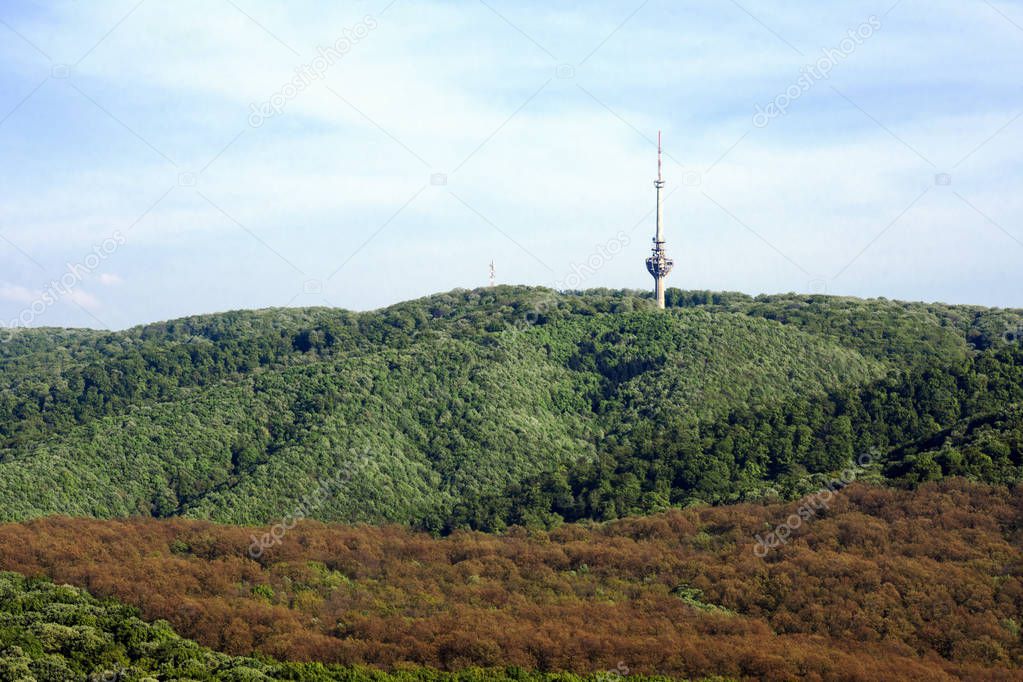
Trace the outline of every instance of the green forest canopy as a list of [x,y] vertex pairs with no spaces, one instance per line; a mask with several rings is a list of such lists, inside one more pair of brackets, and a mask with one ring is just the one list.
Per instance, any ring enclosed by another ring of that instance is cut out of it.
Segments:
[[566,520],[607,519],[696,503],[718,503],[805,494],[861,460],[857,476],[906,486],[955,474],[998,484],[1023,480],[1023,347],[1009,334],[1023,319],[1018,310],[803,295],[760,296],[668,290],[668,311],[655,311],[648,294],[629,291],[554,292],[548,289],[506,286],[471,291],[457,290],[366,313],[321,308],[244,311],[192,317],[114,332],[54,329],[21,330],[0,347],[0,520],[17,520],[56,513],[106,518],[136,515],[200,517],[228,523],[270,523],[295,513],[331,521],[394,521],[440,532],[463,526],[499,531],[510,524],[549,526]]

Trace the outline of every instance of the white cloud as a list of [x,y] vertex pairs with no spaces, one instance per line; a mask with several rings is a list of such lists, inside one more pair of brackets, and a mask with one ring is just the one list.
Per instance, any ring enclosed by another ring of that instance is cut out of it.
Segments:
[[12,302],[25,305],[30,304],[37,298],[39,294],[19,285],[5,283],[0,285],[0,300]]
[[96,310],[102,307],[100,300],[93,295],[80,289],[73,289],[67,294],[67,298],[73,302],[89,310]]
[[[931,7],[903,1],[884,21],[881,30],[765,129],[750,129],[754,107],[781,92],[824,47],[832,47],[871,12],[851,0],[788,8],[761,1],[744,6],[805,53],[799,56],[732,3],[649,4],[616,31],[627,12],[609,2],[574,11],[529,4],[499,6],[506,16],[557,56],[553,59],[481,4],[396,3],[343,60],[259,129],[247,128],[248,107],[278,91],[324,45],[379,6],[318,4],[296,13],[279,4],[239,3],[263,25],[299,52],[297,56],[229,5],[186,0],[177,4],[144,3],[75,68],[75,84],[178,163],[174,167],[64,83],[50,82],[0,129],[3,234],[56,270],[119,229],[129,238],[110,265],[130,281],[148,320],[207,305],[209,289],[218,287],[217,305],[285,302],[304,277],[324,277],[378,230],[384,230],[345,268],[343,304],[358,308],[386,303],[384,296],[425,294],[461,282],[471,285],[497,248],[503,281],[545,283],[556,277],[491,226],[490,221],[561,273],[618,230],[632,228],[652,207],[653,154],[644,138],[663,127],[669,154],[664,174],[673,190],[688,172],[715,169],[696,187],[683,187],[669,200],[668,239],[678,264],[673,283],[696,287],[805,290],[807,277],[702,195],[706,193],[813,274],[833,275],[929,184],[930,194],[835,283],[835,292],[890,289],[889,297],[924,295],[916,282],[949,282],[961,262],[1007,284],[1019,277],[991,245],[1004,235],[995,230],[982,241],[963,240],[964,221],[985,221],[950,192],[954,189],[1012,232],[1023,218],[1023,199],[1018,198],[1023,119],[1011,124],[956,169],[956,162],[1018,114],[1023,98],[1011,76],[1019,71],[1018,33],[987,6],[942,1]],[[132,0],[70,3],[17,25],[61,61],[73,62],[136,3]],[[620,257],[587,284],[645,287],[649,281],[642,263],[650,222],[635,230],[632,261]],[[17,76],[19,98],[38,82],[33,54],[0,45],[0,55],[17,54],[0,83]],[[384,260],[403,263],[393,290],[369,287]],[[222,282],[230,267],[260,273],[260,289]],[[433,172],[449,173],[447,186],[431,187],[396,215]],[[986,289],[960,277],[954,285],[979,302],[991,301]],[[301,277],[244,232],[248,230],[307,272]],[[575,78],[554,78],[557,62],[576,64]],[[928,257],[905,258],[903,271],[889,267],[894,255],[914,252]],[[951,172],[952,188],[934,187],[936,172]],[[176,185],[184,172],[197,173],[196,189]],[[173,192],[132,229],[127,231],[170,186]],[[325,84],[347,97],[361,113],[332,96]],[[607,42],[582,66],[577,62],[609,35]],[[869,116],[832,91],[831,85],[849,95]],[[200,173],[239,131],[242,136]],[[935,167],[906,148],[916,147]]]
[[113,273],[100,273],[97,278],[100,284],[107,286],[114,286],[122,284],[124,280],[121,276]]

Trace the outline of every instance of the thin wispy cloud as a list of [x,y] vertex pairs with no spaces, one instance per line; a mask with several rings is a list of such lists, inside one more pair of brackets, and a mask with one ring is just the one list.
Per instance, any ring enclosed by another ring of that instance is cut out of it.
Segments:
[[[133,228],[96,281],[108,292],[102,319],[115,326],[223,308],[335,304],[362,310],[449,288],[485,285],[492,256],[504,282],[551,285],[570,264],[621,229],[631,230],[652,206],[653,136],[665,131],[668,190],[667,239],[676,264],[669,285],[759,292],[821,290],[844,294],[1019,305],[1017,236],[1022,239],[1019,152],[1023,144],[1023,90],[1012,78],[1023,66],[1012,6],[909,2],[870,8],[849,1],[779,6],[772,3],[596,3],[578,11],[535,3],[314,4],[298,12],[281,5],[184,2],[174,5],[107,0],[98,3],[12,4],[0,16],[20,33],[0,42],[0,181],[0,255],[11,286],[37,290],[117,230]],[[874,15],[880,27],[762,128],[754,125],[755,108],[787,92],[812,64]],[[639,239],[587,284],[647,289],[645,239]],[[49,309],[39,324],[97,324],[74,305]],[[252,126],[252,109],[279,94],[287,100],[279,113]],[[933,189],[882,237],[870,242],[927,186]],[[752,236],[705,196],[710,196],[774,246]],[[320,69],[321,50],[340,43],[345,49]],[[338,43],[370,17],[373,27],[359,39]],[[450,196],[452,192],[505,232],[494,230]],[[303,289],[309,278],[327,282],[321,294]],[[0,296],[7,318],[23,303]],[[287,86],[304,73],[306,85],[292,93]],[[952,193],[982,209],[1001,231]]]
[[38,297],[38,292],[34,292],[27,288],[19,285],[13,285],[9,284],[0,284],[0,300],[20,304],[29,304]]
[[112,273],[101,273],[96,277],[99,283],[105,286],[116,286],[121,284],[125,281],[119,275]]
[[102,305],[101,301],[94,295],[80,289],[70,291],[66,297],[73,303],[83,307],[88,310],[93,311],[100,309]]

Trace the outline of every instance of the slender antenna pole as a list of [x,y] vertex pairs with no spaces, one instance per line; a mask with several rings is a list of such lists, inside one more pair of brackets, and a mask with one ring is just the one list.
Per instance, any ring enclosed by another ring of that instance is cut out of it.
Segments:
[[659,129],[658,134],[658,181],[662,180],[662,153],[661,136],[661,132]]

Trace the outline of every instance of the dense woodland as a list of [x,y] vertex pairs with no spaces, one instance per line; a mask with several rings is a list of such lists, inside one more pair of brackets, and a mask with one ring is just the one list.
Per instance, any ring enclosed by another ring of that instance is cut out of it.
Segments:
[[[800,295],[761,296],[668,290],[668,311],[656,311],[648,294],[626,291],[559,292],[522,286],[440,294],[365,314],[329,309],[279,309],[200,316],[118,331],[22,329],[0,346],[0,522],[0,568],[18,572],[0,577],[0,681],[37,679],[426,680],[461,679],[573,680],[576,673],[607,682],[627,673],[734,679],[1023,679],[1023,311]],[[823,503],[817,490],[858,479]],[[108,601],[34,578],[70,583]]]
[[[164,620],[151,625],[139,619],[137,610],[110,600],[100,601],[76,588],[39,579],[27,579],[15,573],[0,573],[0,680],[14,682],[65,682],[84,679],[90,682],[207,681],[257,682],[272,680],[291,680],[303,682],[460,682],[518,681],[523,682],[607,682],[607,671],[588,675],[530,673],[517,669],[468,669],[454,674],[418,667],[388,673],[374,668],[330,666],[314,663],[279,663],[268,658],[233,657],[204,648],[177,635]],[[613,678],[625,682],[658,682],[658,678],[622,674],[616,669]]]
[[[165,619],[181,634],[228,653],[246,656],[254,651],[284,659],[372,665],[399,671],[413,664],[455,670],[473,666],[588,672],[609,671],[774,680],[1023,679],[1023,486],[995,486],[952,479],[906,491],[857,483],[847,487],[797,529],[786,543],[760,559],[754,538],[790,518],[799,503],[746,504],[679,510],[604,524],[565,524],[550,532],[515,528],[502,535],[459,531],[443,539],[397,526],[343,526],[304,521],[256,561],[247,554],[253,529],[182,519],[105,521],[56,517],[0,526],[0,568],[50,577],[138,607],[146,620]],[[0,643],[10,642],[11,630],[0,627]]]
[[[270,523],[294,512],[328,521],[397,522],[441,534],[464,528],[499,531],[513,525],[548,529],[568,520],[605,520],[696,504],[796,498],[867,456],[856,476],[906,487],[952,475],[1005,485],[1023,480],[1023,346],[1012,334],[1023,319],[1018,311],[819,296],[751,296],[668,290],[669,311],[655,311],[646,293],[600,290],[572,294],[520,286],[440,294],[366,314],[327,309],[272,310],[201,316],[119,331],[22,330],[0,348],[0,519],[12,521],[48,515],[189,517],[234,523]],[[328,480],[337,483],[332,493],[310,504],[305,495]]]

